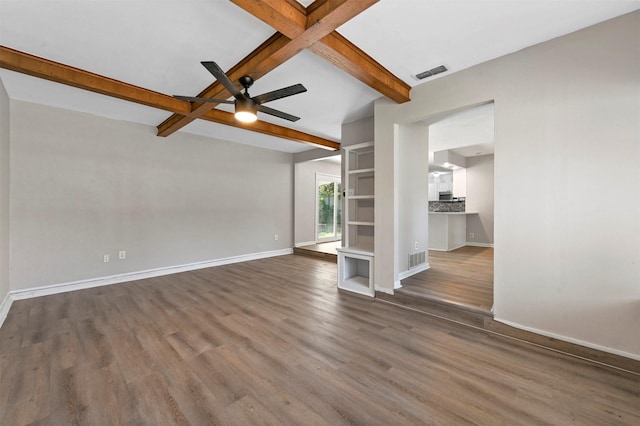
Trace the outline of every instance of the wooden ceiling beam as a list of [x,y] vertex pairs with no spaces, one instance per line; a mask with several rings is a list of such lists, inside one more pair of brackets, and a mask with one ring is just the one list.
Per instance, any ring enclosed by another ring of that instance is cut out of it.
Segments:
[[[309,35],[313,35],[312,27],[316,25],[319,27],[316,34],[322,34],[323,28],[336,28],[379,1],[375,0],[317,0],[308,6],[305,13],[282,0],[229,0],[288,37],[293,38],[301,37],[304,32]],[[315,43],[307,48],[380,93],[399,103],[410,101],[410,86],[397,77],[368,55],[336,31],[332,31],[324,36]],[[306,17],[306,22],[303,27],[302,22]]]
[[229,0],[233,3],[255,17],[261,20],[282,34],[292,39],[301,35],[306,28],[307,16],[303,7],[299,7],[286,0],[261,0],[257,1],[249,0]]
[[308,49],[313,52],[385,96],[398,103],[403,103],[409,101],[411,87],[393,74],[338,32],[334,31],[313,45]]
[[189,102],[181,101],[170,96],[126,83],[97,74],[9,48],[0,45],[0,67],[6,69],[97,93],[124,100],[180,114],[188,113],[191,107]]
[[248,130],[252,130],[261,133],[297,142],[309,144],[318,148],[336,150],[340,150],[340,143],[296,130],[282,127],[271,123],[259,120],[250,124],[251,128],[237,121],[232,113],[217,109],[213,109],[202,116],[201,118],[209,121],[223,124]]
[[[67,85],[112,97],[179,114],[188,114],[191,110],[191,103],[179,100],[174,97],[129,84],[94,73],[22,52],[0,45],[0,67],[9,70]],[[254,123],[250,128],[236,121],[233,114],[218,110],[214,110],[206,113],[202,118],[219,123],[263,133],[298,142],[302,142],[326,149],[338,150],[341,146],[337,142],[269,123],[263,122]]]

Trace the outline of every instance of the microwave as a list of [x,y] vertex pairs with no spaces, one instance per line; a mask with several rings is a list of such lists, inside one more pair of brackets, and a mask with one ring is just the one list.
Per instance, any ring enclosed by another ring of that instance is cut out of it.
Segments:
[[439,192],[439,201],[450,201],[453,199],[453,195],[452,192],[448,191],[444,192]]

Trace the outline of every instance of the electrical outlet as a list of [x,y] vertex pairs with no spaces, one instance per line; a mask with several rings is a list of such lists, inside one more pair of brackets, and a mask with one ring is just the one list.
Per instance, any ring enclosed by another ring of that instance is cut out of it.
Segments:
[[119,251],[119,259],[121,260],[126,258],[126,251]]
[[414,244],[414,249],[417,250],[419,249],[419,243],[417,240]]
[[475,236],[474,233],[470,233],[469,235],[470,239],[474,239]]
[[103,256],[103,259],[104,263],[108,263],[110,260],[110,255],[107,254]]
[[278,238],[279,240],[278,234],[275,234],[274,236],[274,240],[277,241],[278,241]]

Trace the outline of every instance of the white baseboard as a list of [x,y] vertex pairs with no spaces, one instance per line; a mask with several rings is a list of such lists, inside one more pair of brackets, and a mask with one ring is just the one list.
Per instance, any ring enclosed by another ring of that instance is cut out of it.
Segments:
[[294,251],[290,249],[277,250],[230,257],[207,261],[185,264],[128,273],[96,278],[65,283],[44,286],[20,290],[14,290],[10,292],[8,296],[12,301],[61,293],[78,290],[133,281],[211,267],[290,254]]
[[495,317],[494,320],[503,323],[512,327],[548,337],[567,342],[604,352],[610,353],[615,355],[640,361],[640,354],[635,354],[603,346],[588,342],[539,329],[522,325],[521,324]]
[[[394,294],[392,289],[385,287],[374,286],[375,290],[376,291],[392,295]],[[395,282],[394,285],[395,287]]]
[[296,247],[308,246],[317,244],[316,241],[310,241],[306,242],[299,242],[294,244],[295,248]]
[[484,247],[493,248],[495,244],[489,243],[469,242],[466,242],[466,246]]
[[10,294],[11,293],[8,293],[0,305],[0,327],[1,327],[8,314],[10,308],[13,300]]
[[430,269],[430,265],[428,262],[419,266],[400,273],[399,274],[398,278],[400,281],[403,280],[420,272]]

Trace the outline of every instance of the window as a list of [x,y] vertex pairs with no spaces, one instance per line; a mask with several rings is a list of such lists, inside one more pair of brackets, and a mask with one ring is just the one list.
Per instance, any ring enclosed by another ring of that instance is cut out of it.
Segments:
[[316,240],[319,242],[340,240],[342,229],[342,189],[340,177],[336,176],[326,175],[318,173],[316,176],[316,187],[317,191],[316,204]]

